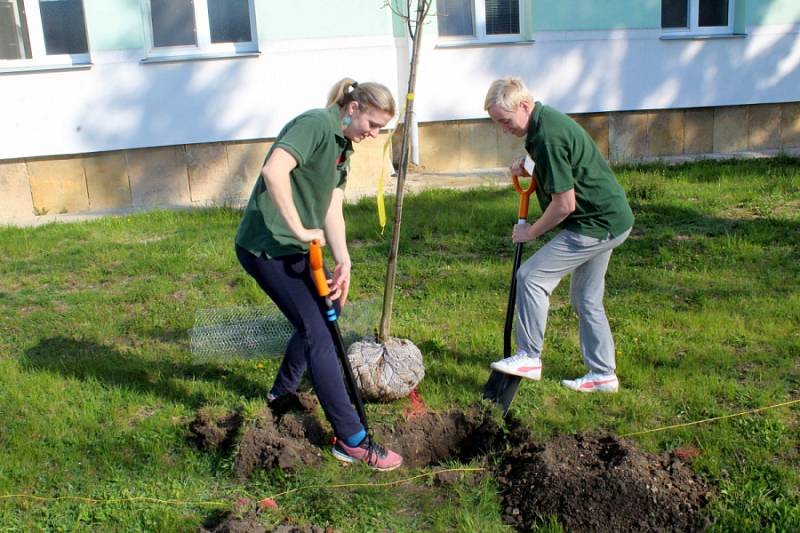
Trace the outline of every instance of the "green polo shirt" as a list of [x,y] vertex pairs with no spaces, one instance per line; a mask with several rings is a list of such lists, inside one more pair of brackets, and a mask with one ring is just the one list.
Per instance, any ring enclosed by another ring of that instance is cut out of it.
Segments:
[[[275,148],[280,147],[292,155],[298,164],[289,174],[293,200],[304,227],[311,229],[322,229],[334,188],[344,188],[349,168],[349,158],[353,151],[351,141],[345,138],[342,131],[338,106],[334,105],[327,108],[310,110],[293,119],[282,129],[266,157],[265,162]],[[307,251],[308,246],[295,238],[270,196],[263,178],[259,173],[236,235],[235,243],[258,256],[278,257]]]
[[584,129],[568,116],[540,102],[536,102],[529,123],[525,146],[535,164],[535,173],[538,183],[536,195],[543,212],[550,203],[553,194],[575,189],[576,210],[560,224],[562,228],[587,236],[603,239],[620,235],[632,227],[634,218],[622,188],[592,139]]

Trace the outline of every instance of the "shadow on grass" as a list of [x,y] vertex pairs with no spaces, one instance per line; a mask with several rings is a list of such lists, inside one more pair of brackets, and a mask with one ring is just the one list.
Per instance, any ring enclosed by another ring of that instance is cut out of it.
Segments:
[[45,371],[83,380],[96,380],[104,385],[154,395],[192,407],[197,408],[207,403],[207,396],[201,391],[194,391],[182,382],[215,381],[237,395],[248,398],[266,398],[267,387],[249,380],[233,372],[212,364],[190,364],[171,361],[156,361],[143,359],[134,355],[124,353],[91,340],[69,338],[58,336],[42,340],[38,345],[27,350],[20,362],[23,369],[29,371]]
[[797,232],[800,227],[799,221],[773,217],[767,213],[759,214],[755,211],[743,210],[739,217],[725,217],[708,215],[698,210],[656,202],[643,202],[633,200],[631,204],[636,219],[634,227],[639,229],[662,230],[670,230],[690,235],[719,236],[734,233],[754,242],[770,237],[789,242],[797,243],[800,239]]
[[[510,189],[501,189],[461,191],[445,190],[426,191],[412,196],[405,205],[400,243],[400,264],[411,259],[435,255],[444,256],[455,262],[468,263],[481,262],[490,257],[512,260],[514,248],[511,239],[511,232],[516,219],[518,195]],[[628,190],[630,202],[636,218],[633,237],[614,254],[627,250],[649,257],[668,232],[681,237],[725,238],[734,237],[748,243],[770,246],[785,244],[797,247],[800,243],[800,222],[791,219],[774,217],[767,212],[758,213],[755,207],[740,209],[734,206],[730,217],[708,214],[699,209],[676,206],[663,201],[664,194],[649,195],[646,183]],[[374,208],[362,204],[348,210],[349,220],[348,230],[355,239],[369,242],[374,240]],[[525,258],[555,235],[551,232],[526,246]],[[532,198],[529,221],[533,222],[541,215],[536,200]],[[388,236],[384,244],[388,249]],[[392,228],[390,219],[387,227]]]
[[[635,284],[620,287],[621,290],[689,291],[697,297],[726,299],[763,295],[766,274],[773,278],[797,279],[800,274],[800,221],[765,217],[729,218],[706,215],[694,210],[664,205],[650,205],[636,209],[637,220],[630,238],[614,252],[610,273],[616,268],[632,268],[672,272],[676,274],[698,272],[716,272],[715,283],[743,277],[755,277],[763,282],[730,287],[722,286],[681,287],[664,285],[664,281],[640,280]],[[770,287],[774,291],[783,292],[780,287]]]

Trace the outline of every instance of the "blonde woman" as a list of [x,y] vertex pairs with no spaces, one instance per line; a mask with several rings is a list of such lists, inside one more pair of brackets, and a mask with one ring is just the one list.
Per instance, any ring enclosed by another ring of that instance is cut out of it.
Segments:
[[343,212],[344,192],[353,145],[369,137],[375,137],[396,113],[395,102],[389,90],[381,84],[369,82],[360,84],[346,77],[331,88],[327,107],[306,111],[293,119],[282,129],[267,155],[264,165],[251,194],[235,239],[237,257],[244,268],[275,303],[295,328],[296,332],[289,342],[268,400],[274,402],[294,394],[306,370],[323,409],[337,437],[333,450],[334,457],[346,463],[362,461],[375,469],[383,471],[393,470],[403,463],[398,454],[375,443],[368,437],[349,398],[330,333],[323,319],[316,290],[310,274],[306,255],[310,241],[317,239],[330,248],[335,264],[330,283],[331,297],[342,307],[347,299],[352,267],[347,245]]
[[[568,116],[533,99],[520,78],[508,77],[491,83],[483,107],[505,133],[525,139],[525,149],[534,163],[534,176],[538,183],[536,194],[543,214],[532,224],[515,225],[512,234],[513,243],[529,242],[540,237],[552,229],[559,228],[558,233],[522,265],[517,274],[516,354],[491,364],[494,370],[534,380],[541,380],[542,354],[550,294],[566,275],[571,274],[570,287],[571,303],[579,318],[580,350],[589,373],[573,380],[562,380],[562,385],[580,392],[617,392],[619,387],[616,371],[614,342],[603,304],[606,272],[613,249],[623,243],[630,233],[634,219],[623,190],[590,136]],[[510,166],[514,175],[527,176],[523,157]]]

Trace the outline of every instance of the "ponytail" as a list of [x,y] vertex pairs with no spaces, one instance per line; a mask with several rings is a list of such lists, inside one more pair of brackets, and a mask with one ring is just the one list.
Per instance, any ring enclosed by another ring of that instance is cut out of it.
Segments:
[[356,101],[362,109],[373,108],[382,111],[394,116],[396,112],[396,108],[394,99],[388,88],[381,84],[374,82],[369,82],[359,83],[350,78],[344,78],[333,86],[329,93],[327,105],[329,106],[335,104],[340,107],[344,107],[352,101]]

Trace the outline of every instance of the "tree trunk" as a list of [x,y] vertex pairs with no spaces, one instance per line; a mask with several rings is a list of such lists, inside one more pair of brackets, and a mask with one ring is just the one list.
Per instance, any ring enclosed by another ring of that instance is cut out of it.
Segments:
[[423,24],[431,5],[431,0],[418,0],[415,27],[412,44],[411,61],[402,139],[401,144],[401,154],[397,180],[395,205],[391,244],[385,281],[383,305],[382,313],[378,335],[378,341],[384,343],[390,338],[390,330],[399,243],[405,179],[408,171],[409,141],[414,103],[414,93],[416,81],[416,74]]

